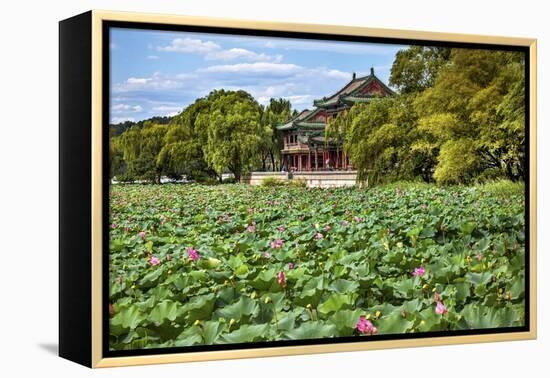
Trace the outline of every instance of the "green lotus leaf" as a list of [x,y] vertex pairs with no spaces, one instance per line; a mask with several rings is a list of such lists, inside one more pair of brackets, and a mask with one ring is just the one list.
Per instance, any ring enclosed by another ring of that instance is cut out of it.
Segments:
[[361,315],[366,315],[365,311],[359,309],[354,310],[342,310],[338,311],[333,314],[328,318],[329,322],[333,324],[336,328],[338,330],[339,336],[350,336],[353,334],[357,324]]
[[339,279],[334,281],[329,285],[329,288],[337,292],[338,293],[355,293],[359,286],[359,283],[352,281],[343,279]]
[[296,328],[284,332],[284,336],[290,339],[296,340],[313,339],[327,337],[332,337],[337,336],[337,330],[336,325],[320,321],[310,321],[301,324],[298,328]]
[[187,313],[188,322],[191,323],[197,320],[203,320],[208,319],[211,315],[213,311],[215,300],[215,294],[209,294],[205,295],[196,296],[190,299],[190,301],[183,306],[182,311],[183,313]]
[[119,309],[115,316],[111,319],[110,323],[114,326],[120,326],[126,329],[134,329],[146,318],[136,305],[128,307],[123,307]]
[[404,333],[412,329],[414,322],[406,319],[400,311],[396,311],[388,315],[384,316],[374,322],[379,334],[399,334]]
[[330,295],[327,299],[318,306],[317,310],[321,313],[326,315],[327,314],[338,311],[342,309],[350,309],[355,301],[355,294],[341,294],[335,293]]
[[181,314],[182,306],[180,303],[167,300],[165,300],[155,306],[149,315],[148,319],[156,324],[157,326],[161,324],[165,321],[173,321]]
[[243,325],[238,329],[230,333],[224,334],[221,338],[222,342],[227,343],[236,343],[255,342],[263,340],[265,337],[269,328],[269,324],[260,324],[256,325]]
[[241,296],[238,301],[232,304],[227,305],[224,307],[216,310],[216,316],[228,319],[234,319],[239,322],[243,317],[248,317],[256,315],[259,310],[258,302],[245,296]]

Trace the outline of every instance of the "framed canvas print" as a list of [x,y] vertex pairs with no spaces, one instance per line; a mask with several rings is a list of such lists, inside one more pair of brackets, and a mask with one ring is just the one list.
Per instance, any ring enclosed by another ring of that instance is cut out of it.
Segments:
[[188,17],[92,11],[60,22],[60,356],[90,367],[98,367],[528,339],[536,338],[536,41],[532,39],[465,35],[324,25],[271,23]]

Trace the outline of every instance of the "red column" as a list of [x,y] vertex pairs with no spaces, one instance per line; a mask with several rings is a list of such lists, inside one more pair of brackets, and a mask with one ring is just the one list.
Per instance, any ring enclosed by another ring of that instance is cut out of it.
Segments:
[[318,159],[317,148],[315,148],[315,155],[314,153],[315,159],[315,170],[318,170]]

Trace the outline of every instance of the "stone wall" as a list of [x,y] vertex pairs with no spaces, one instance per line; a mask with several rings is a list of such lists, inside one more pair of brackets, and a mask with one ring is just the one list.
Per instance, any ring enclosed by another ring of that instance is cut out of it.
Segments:
[[[317,171],[315,172],[294,172],[292,175],[292,180],[297,179],[305,180],[307,187],[319,187],[323,188],[336,187],[352,186],[356,185],[357,171]],[[284,181],[289,181],[288,173],[280,172],[253,172],[248,176],[243,176],[241,182],[253,185],[261,185],[262,181],[267,177],[272,177]]]

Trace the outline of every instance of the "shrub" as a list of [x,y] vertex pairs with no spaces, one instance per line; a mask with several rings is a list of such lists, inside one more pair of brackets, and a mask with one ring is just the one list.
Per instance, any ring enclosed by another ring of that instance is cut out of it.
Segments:
[[266,177],[262,180],[261,185],[267,187],[283,186],[286,184],[285,181],[273,176],[269,176],[267,177]]
[[402,190],[415,189],[424,189],[426,190],[430,188],[434,187],[434,184],[430,184],[420,180],[416,181],[397,181],[376,186],[376,188],[387,189],[398,189]]
[[523,181],[515,182],[509,180],[503,179],[501,180],[489,181],[482,184],[475,185],[479,190],[495,195],[502,196],[519,195],[523,195],[525,190],[525,185]]
[[220,183],[219,180],[216,179],[211,177],[197,177],[196,180],[197,183],[205,185],[217,185]]
[[298,179],[293,179],[288,181],[287,185],[291,187],[307,188],[307,183],[306,179],[302,178],[296,178]]
[[234,184],[239,182],[236,179],[236,178],[233,177],[229,177],[222,180],[223,185],[224,184]]

